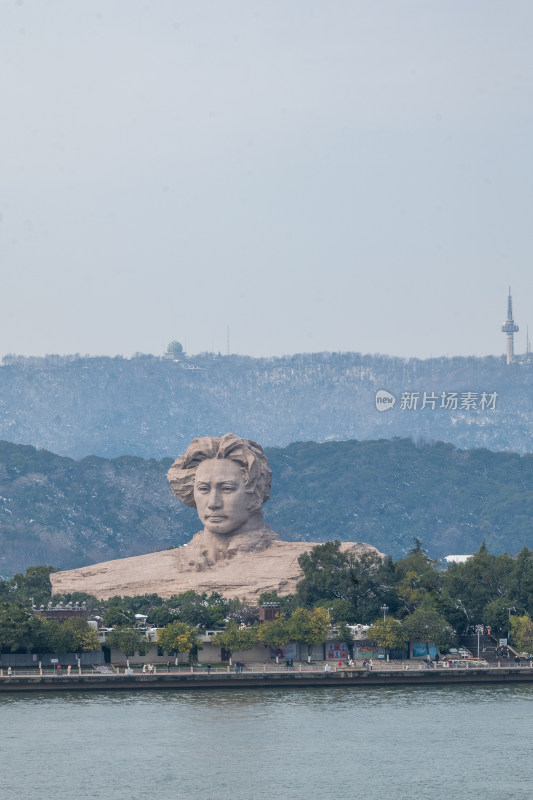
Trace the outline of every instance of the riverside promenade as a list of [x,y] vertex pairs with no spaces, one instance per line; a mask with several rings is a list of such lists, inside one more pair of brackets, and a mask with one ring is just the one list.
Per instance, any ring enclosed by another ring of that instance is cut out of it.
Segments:
[[124,671],[112,673],[88,672],[57,675],[51,672],[13,674],[0,676],[0,693],[43,692],[72,692],[160,690],[164,689],[183,690],[216,689],[328,687],[413,686],[467,684],[533,684],[533,668],[526,666],[430,668],[420,665],[409,666],[379,665],[372,669],[339,667],[327,671],[323,668],[311,668],[307,665],[290,669],[259,666],[244,668],[242,672],[229,671],[222,669],[208,671],[201,667],[188,671],[163,671],[148,674],[135,671]]

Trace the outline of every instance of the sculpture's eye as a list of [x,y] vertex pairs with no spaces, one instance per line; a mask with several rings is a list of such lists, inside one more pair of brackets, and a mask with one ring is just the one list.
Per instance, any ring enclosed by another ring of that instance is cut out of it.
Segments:
[[205,493],[209,492],[209,486],[205,484],[200,484],[195,487],[197,491],[202,492],[200,493]]

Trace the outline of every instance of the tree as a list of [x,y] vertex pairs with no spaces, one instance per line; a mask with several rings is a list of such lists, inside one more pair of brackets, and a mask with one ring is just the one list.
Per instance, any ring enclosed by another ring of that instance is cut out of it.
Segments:
[[514,605],[518,608],[528,609],[529,613],[533,613],[533,553],[525,546],[518,554],[514,560],[512,571],[509,577],[509,594],[512,602],[507,605]]
[[172,611],[165,606],[157,606],[148,611],[148,622],[158,628],[164,628],[172,622],[178,619],[177,613]]
[[27,568],[25,574],[14,574],[12,582],[16,589],[16,599],[22,602],[33,602],[37,606],[47,603],[51,597],[51,589],[50,574],[59,570],[51,566],[40,565]]
[[[464,610],[464,623],[460,624],[461,619],[460,612],[457,619],[459,629],[467,624],[476,624],[484,622],[483,616],[485,607],[490,603],[500,598],[508,598],[509,578],[514,566],[514,560],[509,556],[504,554],[497,557],[489,553],[485,542],[483,542],[478,552],[462,564],[455,564],[449,567],[442,575],[443,586],[447,595],[460,605],[459,611]],[[515,605],[511,601],[506,605]]]
[[164,652],[178,656],[180,652],[189,654],[198,647],[201,643],[197,635],[197,630],[191,627],[184,622],[176,620],[162,629],[158,630],[158,645]]
[[131,627],[135,621],[135,613],[125,606],[111,605],[105,612],[103,617],[106,627],[118,627],[122,626]]
[[64,644],[64,648],[63,652],[72,652],[74,653],[94,651],[100,648],[99,640],[96,631],[89,627],[85,619],[70,618],[60,624],[60,631]]
[[148,651],[150,647],[150,642],[140,629],[131,627],[121,626],[109,632],[106,638],[106,645],[111,648],[119,650],[127,657],[132,656],[137,652],[143,657]]
[[440,577],[436,570],[437,562],[429,557],[419,538],[413,537],[414,545],[405,558],[399,560],[395,565],[395,570],[397,582],[396,588],[403,613],[412,613],[428,593],[433,597],[440,595]]
[[287,627],[290,638],[291,639],[308,646],[308,659],[310,662],[311,656],[311,649],[313,645],[317,645],[324,644],[328,636],[330,625],[330,616],[328,611],[324,608],[319,607],[311,610],[303,608],[297,608],[293,613],[288,621]]
[[156,593],[142,594],[144,595],[124,596],[117,595],[108,599],[107,604],[108,608],[117,607],[126,613],[130,613],[134,614],[138,613],[145,614],[153,608],[165,605],[165,600]]
[[389,649],[400,649],[406,646],[408,639],[401,622],[389,616],[384,619],[379,619],[374,622],[367,631],[367,635],[370,640],[375,642],[379,646]]
[[318,545],[309,552],[299,556],[298,561],[304,576],[297,586],[297,597],[304,605],[308,606],[323,600],[331,600],[344,597],[347,590],[346,582],[349,575],[349,570],[347,554],[341,551],[341,544],[338,540]]
[[35,642],[42,636],[43,620],[34,614],[20,603],[8,602],[1,602],[0,607],[0,650],[15,652],[20,650],[31,652]]
[[169,609],[182,621],[191,626],[195,626],[202,629],[223,627],[225,618],[232,607],[232,603],[218,593],[214,592],[209,596],[205,593],[199,594],[192,590],[171,597],[168,602]]
[[239,608],[228,613],[227,618],[229,620],[233,619],[240,624],[242,623],[249,626],[255,623],[259,622],[260,611],[259,606],[251,605],[241,605]]
[[259,642],[275,650],[281,648],[289,642],[291,637],[289,632],[285,615],[281,612],[278,617],[271,621],[266,621],[260,624],[257,633],[257,638]]
[[324,600],[317,604],[318,606],[326,608],[329,612],[332,623],[337,625],[357,622],[356,621],[356,610],[352,604],[347,600],[342,598],[338,598],[328,601]]
[[99,649],[99,640],[96,631],[90,628],[85,619],[70,618],[62,622],[42,618],[42,626],[33,640],[32,650],[40,652],[69,653],[89,652]]
[[509,631],[509,610],[512,605],[507,597],[499,597],[487,604],[483,612],[482,620],[485,624],[490,625],[493,631]]
[[258,631],[257,626],[252,626],[248,628],[239,626],[236,621],[230,621],[227,625],[224,631],[218,632],[214,634],[211,641],[215,646],[219,646],[230,652],[230,664],[231,662],[231,657],[234,652],[250,650],[256,642],[258,637]]
[[528,613],[521,616],[511,615],[511,639],[519,651],[529,653],[533,652],[533,621]]
[[22,603],[26,605],[33,604],[37,606],[47,603],[51,597],[51,589],[50,574],[58,570],[51,566],[34,566],[27,568],[25,573],[16,573],[12,579],[4,580],[0,580],[0,599],[6,601]]
[[403,630],[410,641],[420,641],[425,643],[427,655],[429,653],[429,645],[432,644],[440,649],[448,647],[453,640],[453,630],[446,620],[427,602],[418,608],[403,621]]
[[[350,621],[366,622],[374,619],[379,612],[380,605],[385,602],[394,614],[398,604],[397,596],[394,587],[394,565],[390,558],[385,559],[374,553],[363,553],[360,557],[341,549],[341,542],[335,541],[316,546],[308,553],[303,554],[297,559],[304,576],[297,586],[297,598],[301,606],[309,607],[320,604],[329,607],[330,601],[343,600],[351,606]],[[344,617],[348,617],[344,604]]]

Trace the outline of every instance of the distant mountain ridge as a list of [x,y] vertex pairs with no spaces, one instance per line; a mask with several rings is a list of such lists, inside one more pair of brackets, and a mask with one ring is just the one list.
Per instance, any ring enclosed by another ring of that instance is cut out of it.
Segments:
[[[443,443],[416,445],[409,439],[294,444],[284,448],[266,448],[273,473],[273,488],[270,501],[265,505],[265,520],[288,541],[325,541],[335,539],[366,542],[397,558],[412,546],[413,536],[419,537],[432,556],[476,552],[484,538],[491,552],[518,552],[524,545],[533,548],[533,455],[491,452],[485,449],[462,451]],[[200,527],[195,511],[175,500],[165,477],[172,459],[149,460],[128,456],[110,459],[91,456],[78,461],[26,446],[0,441],[0,576],[45,562],[65,569],[185,544]]]
[[[220,435],[231,431],[269,446],[283,447],[295,441],[359,440],[397,437],[451,442],[460,448],[487,447],[493,450],[529,451],[533,449],[533,364],[506,365],[504,358],[438,358],[424,361],[354,353],[320,353],[265,359],[205,354],[175,361],[142,355],[131,359],[54,356],[43,358],[5,357],[0,372],[0,438],[45,449],[74,458],[95,455],[112,458],[127,454],[148,458],[176,457],[198,435]],[[383,412],[376,409],[376,393],[381,390],[394,397],[394,404],[382,404]],[[494,395],[494,408],[487,404],[489,395]]]

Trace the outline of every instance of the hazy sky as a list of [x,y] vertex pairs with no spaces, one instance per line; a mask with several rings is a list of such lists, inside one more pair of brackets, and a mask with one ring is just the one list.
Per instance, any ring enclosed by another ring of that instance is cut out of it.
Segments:
[[226,0],[0,0],[0,261],[1,267],[0,354],[163,352],[169,340],[179,339],[190,353],[225,350],[228,325],[231,352],[265,355],[328,350],[349,350],[407,356],[503,354],[506,344],[499,328],[505,316],[508,283],[513,289],[517,351],[524,351],[526,324],[533,326],[533,94],[533,4],[528,0],[386,1]]

